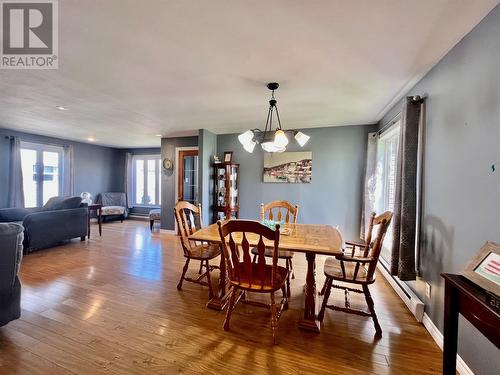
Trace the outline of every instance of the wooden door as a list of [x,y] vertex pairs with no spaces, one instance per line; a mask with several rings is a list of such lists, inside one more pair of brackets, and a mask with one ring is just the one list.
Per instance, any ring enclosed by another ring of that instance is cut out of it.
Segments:
[[196,205],[198,202],[198,150],[179,150],[178,167],[178,194],[177,201],[186,201]]

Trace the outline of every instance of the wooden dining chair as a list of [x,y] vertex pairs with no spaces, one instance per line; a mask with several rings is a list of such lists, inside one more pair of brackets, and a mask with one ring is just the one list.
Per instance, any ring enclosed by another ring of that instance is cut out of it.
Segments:
[[[229,329],[231,315],[235,307],[242,297],[244,298],[245,292],[264,293],[270,293],[271,324],[273,336],[273,342],[277,344],[278,321],[287,303],[287,296],[285,290],[285,284],[288,277],[288,270],[278,265],[279,225],[273,230],[256,221],[246,220],[230,220],[223,224],[221,220],[217,222],[222,245],[223,254],[225,258],[229,280],[232,286],[232,290],[224,324],[224,330],[228,331]],[[266,263],[264,238],[273,242],[271,265]],[[250,248],[249,239],[256,243],[257,255],[257,261],[253,262],[250,255]],[[282,301],[277,305],[275,299],[275,292],[281,289],[283,293]],[[241,246],[237,245],[236,241],[241,242]]]
[[[326,308],[343,312],[372,317],[376,332],[376,337],[382,337],[382,331],[374,307],[374,303],[369,290],[368,286],[375,282],[375,271],[382,247],[384,237],[390,224],[393,214],[389,210],[378,216],[372,215],[366,243],[346,242],[346,248],[341,255],[334,257],[328,257],[325,262],[324,269],[324,273],[326,277],[323,302],[318,317],[322,323]],[[369,312],[350,308],[349,292],[363,293],[365,297]],[[332,287],[339,289],[344,290],[345,300],[345,307],[333,305],[328,305],[328,301]],[[361,290],[355,287],[333,284],[334,281],[361,286]],[[375,238],[372,242],[372,234],[374,229],[378,230]]]
[[[178,291],[182,289],[182,284],[184,280],[208,286],[209,290],[209,298],[213,298],[214,295],[211,280],[210,272],[215,269],[220,267],[211,265],[209,261],[217,257],[221,254],[220,245],[218,244],[200,243],[189,240],[187,237],[203,227],[201,205],[196,206],[186,201],[179,201],[174,208],[174,212],[181,240],[184,256],[186,259],[180,280],[177,286]],[[199,275],[197,279],[193,279],[185,276],[191,260],[195,260],[200,261]],[[206,281],[202,280],[206,277]],[[202,271],[205,267],[205,272]]]
[[[260,210],[260,217],[261,221],[265,220],[267,215],[268,220],[284,221],[286,223],[291,223],[296,224],[298,215],[299,205],[293,205],[286,201],[281,200],[279,201],[273,201],[266,204],[261,203]],[[285,251],[281,250],[279,253],[279,259],[284,259],[285,261],[286,268],[289,272],[289,277],[287,280],[287,287],[286,291],[288,299],[290,296],[290,276],[293,280],[294,278],[292,259],[295,254],[291,251]],[[265,251],[265,257],[272,257],[273,255],[272,248]],[[251,251],[254,256],[254,262],[257,260],[257,249],[253,248]]]

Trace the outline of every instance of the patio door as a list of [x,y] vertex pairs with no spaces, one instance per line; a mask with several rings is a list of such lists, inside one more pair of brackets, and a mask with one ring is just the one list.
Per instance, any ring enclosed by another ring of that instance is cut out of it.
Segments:
[[21,159],[25,207],[41,207],[52,197],[62,195],[62,175],[63,151],[62,147],[33,143],[21,142]]

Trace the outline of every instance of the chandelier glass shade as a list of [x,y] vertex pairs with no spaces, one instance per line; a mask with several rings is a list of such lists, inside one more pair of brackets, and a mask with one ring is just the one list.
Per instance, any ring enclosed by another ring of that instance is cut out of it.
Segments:
[[[275,81],[267,85],[268,89],[272,91],[272,95],[269,104],[269,108],[265,128],[263,131],[259,129],[248,130],[238,136],[239,141],[247,152],[252,153],[257,143],[259,143],[264,151],[272,153],[285,151],[289,141],[286,133],[292,133],[299,146],[302,147],[306,144],[310,137],[300,131],[286,131],[282,129],[281,123],[277,106],[277,101],[274,96],[274,91],[280,86]],[[273,132],[273,116],[275,115],[277,122],[277,127]]]

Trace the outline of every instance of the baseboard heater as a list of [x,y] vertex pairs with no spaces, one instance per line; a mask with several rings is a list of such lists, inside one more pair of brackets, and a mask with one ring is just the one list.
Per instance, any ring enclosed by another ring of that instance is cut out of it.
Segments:
[[408,285],[395,276],[391,275],[387,267],[381,259],[378,263],[377,267],[380,272],[389,283],[415,317],[418,322],[422,322],[424,314],[424,304]]

